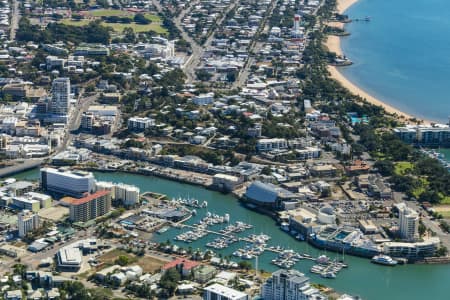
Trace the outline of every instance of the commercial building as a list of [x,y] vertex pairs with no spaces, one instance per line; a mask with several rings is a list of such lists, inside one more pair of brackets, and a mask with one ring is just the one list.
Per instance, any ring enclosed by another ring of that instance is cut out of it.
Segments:
[[298,200],[298,196],[291,192],[275,185],[258,181],[254,181],[247,189],[244,198],[248,201],[255,204],[263,206],[269,206],[276,209],[282,208],[284,203],[291,202],[295,202]]
[[62,200],[69,205],[70,209],[70,220],[74,222],[86,222],[92,220],[109,212],[111,208],[111,197],[109,191],[103,190],[104,191],[99,191],[89,195],[83,198],[79,199],[69,197]]
[[128,127],[129,130],[136,131],[143,131],[151,127],[155,126],[155,120],[147,117],[143,118],[139,117],[132,117],[130,118],[129,118],[127,123]]
[[27,193],[33,190],[33,184],[32,182],[24,181],[17,181],[6,185],[6,188],[12,195],[17,196],[22,196]]
[[34,192],[29,192],[25,194],[25,196],[32,200],[40,201],[39,202],[40,204],[40,208],[49,208],[52,204],[52,200],[51,196],[45,194]]
[[264,300],[307,300],[312,299],[317,300],[328,299],[315,288],[310,285],[308,277],[296,270],[282,270],[282,269],[272,273],[271,277],[267,279],[262,288],[262,296]]
[[33,212],[38,212],[40,209],[40,202],[37,200],[35,200],[23,197],[14,197],[12,201],[12,205],[18,209],[29,210]]
[[43,190],[60,194],[65,195],[76,197],[82,197],[85,193],[89,193],[94,191],[95,183],[95,179],[92,173],[88,172],[77,171],[75,172],[62,169],[46,168],[42,168],[40,171],[41,187]]
[[63,270],[66,271],[77,271],[80,269],[82,262],[82,254],[79,248],[72,244],[72,245],[67,246],[60,249],[57,253],[57,262],[58,268]]
[[231,191],[235,189],[242,181],[239,177],[234,176],[225,174],[217,174],[213,176],[213,185],[219,189],[222,190],[227,191]]
[[417,212],[410,208],[404,203],[400,203],[395,206],[399,212],[399,229],[400,237],[405,240],[410,241],[414,241],[419,237],[418,233],[419,217]]
[[52,87],[51,110],[51,112],[55,114],[59,114],[63,115],[68,114],[70,105],[70,94],[71,88],[70,83],[70,79],[66,77],[62,78],[57,78],[53,80]]
[[247,300],[250,298],[247,294],[219,284],[214,284],[209,286],[204,289],[204,294],[203,299],[206,300]]
[[40,225],[39,220],[39,216],[35,213],[26,209],[18,214],[18,225],[19,237],[25,237],[27,233],[39,228]]
[[434,256],[436,251],[439,246],[440,242],[439,238],[433,237],[420,242],[411,243],[399,242],[387,242],[383,244],[383,252],[387,255],[394,257],[401,257],[411,259],[419,259],[425,257],[429,257]]

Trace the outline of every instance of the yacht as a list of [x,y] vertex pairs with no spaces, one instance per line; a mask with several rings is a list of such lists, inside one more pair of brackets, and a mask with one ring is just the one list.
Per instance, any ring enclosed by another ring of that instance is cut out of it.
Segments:
[[376,255],[378,256],[374,256],[371,261],[374,263],[383,265],[394,266],[398,264],[398,262],[390,257],[391,256],[383,255]]

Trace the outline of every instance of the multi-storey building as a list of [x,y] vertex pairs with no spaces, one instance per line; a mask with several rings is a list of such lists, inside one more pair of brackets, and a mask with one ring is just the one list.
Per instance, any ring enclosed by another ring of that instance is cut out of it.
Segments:
[[94,193],[78,199],[69,197],[63,200],[70,208],[70,220],[74,222],[85,222],[89,221],[106,214],[110,211],[111,207],[111,196],[109,191],[105,190],[101,191],[98,191]]
[[418,233],[419,217],[418,213],[411,208],[407,207],[405,203],[398,203],[397,207],[399,211],[399,230],[401,238],[408,241],[414,241],[419,237]]
[[278,138],[275,138],[271,139],[262,139],[258,140],[257,145],[257,150],[261,152],[279,150],[283,150],[288,149],[288,143],[286,139]]
[[131,185],[123,184],[122,183],[115,185],[114,190],[115,201],[116,200],[120,200],[126,206],[131,206],[136,205],[139,201],[140,194],[140,190],[138,187]]
[[310,285],[308,277],[296,270],[281,270],[283,269],[273,272],[271,277],[267,279],[262,288],[262,297],[266,300],[324,300],[328,299],[315,288]]
[[95,185],[96,185],[96,191],[106,190],[111,192],[111,199],[114,200],[121,201],[123,205],[128,206],[132,206],[138,203],[140,198],[140,189],[133,185],[129,185],[121,183],[116,183],[100,181],[97,181]]
[[39,216],[35,213],[26,209],[18,214],[18,223],[19,237],[25,237],[27,233],[39,228],[40,224],[39,223]]
[[53,192],[64,195],[76,197],[82,197],[85,193],[89,193],[94,191],[95,185],[95,179],[92,173],[88,172],[79,171],[75,172],[62,169],[46,168],[42,168],[40,174],[41,183],[41,188],[46,191]]
[[70,105],[70,90],[71,92],[70,79],[68,78],[65,77],[61,78],[57,78],[53,80],[52,87],[51,111],[51,112],[55,114],[59,114],[63,115],[68,114]]
[[216,283],[205,288],[204,290],[204,294],[203,299],[206,300],[227,300],[231,299],[236,300],[248,300],[249,296],[246,294],[242,292],[233,289]]
[[155,120],[150,118],[144,117],[146,118],[136,117],[133,117],[129,118],[127,123],[128,127],[129,130],[138,131],[143,131],[153,126],[155,126]]

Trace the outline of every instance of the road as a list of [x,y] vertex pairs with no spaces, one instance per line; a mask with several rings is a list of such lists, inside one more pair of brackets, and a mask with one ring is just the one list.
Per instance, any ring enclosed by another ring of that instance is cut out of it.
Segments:
[[[173,20],[175,25],[181,33],[182,38],[190,44],[192,51],[192,55],[188,59],[184,67],[184,70],[187,77],[187,82],[192,82],[196,79],[195,74],[194,65],[193,61],[197,61],[197,57],[201,57],[200,56],[202,52],[202,47],[186,32],[181,24],[181,22],[186,14],[192,6],[197,4],[200,1],[196,1],[191,3],[180,13],[178,17]],[[152,3],[156,8],[158,12],[163,13],[164,9],[158,0],[152,0]]]
[[18,0],[13,0],[12,3],[12,7],[10,23],[10,40],[13,41],[15,40],[16,32],[17,28],[18,30],[18,25],[20,18],[19,4]]
[[38,166],[44,162],[46,158],[36,158],[38,159],[33,159],[25,160],[23,163],[3,168],[0,169],[0,178],[12,175]]
[[[216,21],[217,26],[210,32],[208,37],[206,41],[201,45],[196,41],[186,32],[181,23],[187,12],[195,5],[201,1],[197,1],[199,0],[193,2],[182,11],[173,21],[175,25],[179,30],[183,39],[190,43],[192,52],[192,55],[188,59],[183,68],[183,69],[187,77],[186,83],[193,83],[196,79],[195,70],[199,65],[205,49],[208,49],[214,39],[215,29],[220,28],[228,13],[233,9],[239,4],[239,0],[233,1],[222,14],[222,17]],[[163,12],[163,8],[158,0],[152,0],[153,4],[159,12]]]
[[264,44],[263,42],[258,42],[259,37],[262,31],[264,31],[267,23],[267,21],[272,14],[274,9],[276,6],[279,0],[272,0],[268,9],[264,16],[264,18],[261,22],[258,28],[256,33],[253,37],[252,42],[249,47],[248,54],[248,58],[243,69],[239,73],[237,80],[233,84],[233,88],[238,88],[243,86],[246,82],[250,74],[250,67],[254,64],[255,58],[254,56],[259,52]]
[[80,96],[75,107],[74,108],[70,118],[67,125],[67,132],[63,141],[57,149],[54,154],[58,153],[65,150],[72,140],[73,136],[71,132],[76,130],[79,128],[82,114],[87,111],[90,105],[92,105],[99,98],[98,94],[84,98],[80,98],[83,93],[84,92],[80,92]]

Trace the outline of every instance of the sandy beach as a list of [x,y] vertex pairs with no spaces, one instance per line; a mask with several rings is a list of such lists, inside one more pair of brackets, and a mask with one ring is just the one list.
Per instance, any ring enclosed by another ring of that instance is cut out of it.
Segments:
[[[339,82],[354,94],[366,99],[370,103],[379,106],[383,107],[388,113],[395,114],[402,119],[405,118],[406,120],[414,118],[414,117],[401,111],[390,105],[372,96],[353,83],[344,76],[343,76],[338,67],[330,66],[329,65],[328,69],[331,75],[331,77]],[[342,51],[340,43],[340,37],[330,35],[327,40],[325,44],[328,49],[332,52],[334,52],[338,55],[343,56],[344,54]],[[338,0],[337,5],[337,11],[342,14],[351,6],[359,0]],[[343,23],[332,22],[328,25],[343,28]],[[425,123],[431,123],[427,121],[421,120]]]

